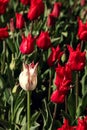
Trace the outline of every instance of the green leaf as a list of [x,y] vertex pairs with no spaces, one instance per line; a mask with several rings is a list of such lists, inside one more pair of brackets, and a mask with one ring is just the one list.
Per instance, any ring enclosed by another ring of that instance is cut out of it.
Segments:
[[61,34],[66,37],[68,36],[68,32],[62,32]]
[[40,125],[39,124],[35,122],[33,125],[33,126],[30,127],[30,130],[38,130],[38,128]]
[[41,130],[51,130],[52,128],[52,119],[53,121],[52,116],[50,110],[49,105],[47,105],[45,98],[43,101],[43,109],[41,109],[41,113],[43,118],[43,123],[44,121],[43,125],[43,129]]
[[40,114],[41,113],[37,111],[32,115],[31,120],[31,125],[35,122],[36,122]]
[[63,110],[61,110],[61,112],[62,116],[69,120],[71,123],[71,116],[68,114]]
[[86,109],[87,103],[87,92],[82,98],[82,100],[81,98],[77,109],[77,116],[78,118],[81,114],[82,116],[85,109]]
[[81,84],[82,82],[82,93],[84,96],[86,92],[87,94],[87,74],[85,74],[82,79]]
[[75,93],[74,95],[73,91],[71,91],[68,98],[68,109],[69,113],[72,118],[72,121],[75,117],[76,109],[75,104],[76,106],[75,101]]

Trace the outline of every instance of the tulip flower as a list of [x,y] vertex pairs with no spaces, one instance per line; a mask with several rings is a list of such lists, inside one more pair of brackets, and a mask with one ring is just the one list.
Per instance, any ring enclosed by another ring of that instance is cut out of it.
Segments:
[[8,27],[4,27],[6,28],[0,28],[0,39],[3,39],[8,37],[9,35],[8,31]]
[[54,26],[55,24],[55,17],[50,13],[47,18],[47,26],[50,27]]
[[77,35],[80,40],[87,41],[87,22],[85,23],[84,24],[80,18],[78,18],[78,31]]
[[36,41],[37,46],[42,49],[47,49],[51,46],[51,42],[48,32],[44,32],[42,31]]
[[19,48],[21,53],[24,54],[29,54],[33,52],[34,48],[34,39],[31,34],[28,34],[28,37],[22,36],[22,41]]
[[16,28],[21,29],[24,27],[25,20],[24,19],[23,15],[19,13],[16,13]]
[[30,4],[30,0],[20,0],[20,1],[23,5],[27,5]]
[[27,91],[31,90],[31,91],[35,89],[37,85],[37,69],[38,63],[34,64],[33,62],[29,64],[24,64],[23,62],[23,71],[20,73],[19,78],[19,83],[22,88]]
[[[59,130],[77,130],[74,126],[70,126],[69,124],[69,120],[68,119],[64,119],[64,123],[61,128],[56,129]],[[81,128],[81,130],[82,130],[82,129]]]
[[68,49],[70,53],[68,61],[68,63],[71,67],[71,70],[76,71],[80,71],[84,69],[86,62],[86,52],[84,51],[85,52],[81,52],[80,45],[79,43],[77,47],[75,51],[71,46],[68,45]]
[[55,18],[59,17],[60,13],[60,11],[62,4],[61,2],[55,2],[54,5],[52,12],[52,14]]
[[52,47],[51,49],[51,53],[48,58],[47,60],[47,64],[51,67],[57,60],[60,60],[61,56],[63,53],[62,51],[61,53],[61,50],[59,46],[55,47],[57,48]]
[[31,3],[28,13],[28,19],[33,20],[37,19],[40,15],[44,13],[44,4],[42,0],[32,0]]
[[9,0],[0,0],[0,15],[4,14],[6,11],[7,5],[9,2]]
[[70,89],[72,88],[70,87],[72,80],[72,76],[71,69],[67,63],[65,66],[62,66],[58,65],[58,67],[56,69],[56,73],[55,82],[54,80],[57,89],[52,93],[51,97],[51,101],[55,103],[63,103],[65,99],[65,97]]

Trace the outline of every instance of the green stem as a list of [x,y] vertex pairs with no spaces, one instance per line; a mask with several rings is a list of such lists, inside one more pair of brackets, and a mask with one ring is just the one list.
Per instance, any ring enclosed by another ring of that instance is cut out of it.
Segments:
[[54,108],[53,117],[52,126],[52,130],[53,130],[53,127],[55,120],[57,108],[57,104],[55,104]]
[[66,94],[65,101],[65,111],[67,114],[67,96]]
[[50,100],[51,88],[51,68],[49,71],[49,82],[48,95],[48,102]]
[[4,73],[5,65],[5,61],[6,49],[6,44],[4,40],[3,42],[3,51],[2,56],[3,54],[3,60],[1,70],[2,75]]
[[27,130],[30,130],[30,91],[27,91]]
[[76,74],[76,109],[77,111],[78,103],[78,86],[79,76],[77,71]]

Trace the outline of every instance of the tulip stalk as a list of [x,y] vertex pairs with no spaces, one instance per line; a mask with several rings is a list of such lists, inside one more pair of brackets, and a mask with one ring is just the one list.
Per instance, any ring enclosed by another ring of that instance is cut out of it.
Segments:
[[56,115],[57,108],[57,104],[56,103],[54,107],[53,117],[52,126],[52,130],[53,128],[53,127]]
[[77,111],[78,103],[78,89],[79,85],[78,87],[79,76],[77,71],[76,74],[76,109]]
[[27,130],[30,130],[30,91],[27,91]]
[[65,97],[65,111],[67,114],[67,94]]
[[49,82],[48,95],[48,102],[50,100],[51,90],[51,68],[49,71]]
[[4,40],[3,42],[3,54],[2,52],[3,56],[3,60],[1,70],[2,75],[4,73],[5,65],[5,61],[6,49],[6,44]]

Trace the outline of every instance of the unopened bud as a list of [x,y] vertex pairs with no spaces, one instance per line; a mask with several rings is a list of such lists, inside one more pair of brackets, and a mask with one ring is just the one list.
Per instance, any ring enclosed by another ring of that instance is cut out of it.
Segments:
[[66,60],[66,54],[64,53],[61,58],[62,63],[64,63]]
[[15,69],[15,59],[12,53],[12,59],[10,65],[10,69],[13,70]]

